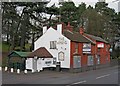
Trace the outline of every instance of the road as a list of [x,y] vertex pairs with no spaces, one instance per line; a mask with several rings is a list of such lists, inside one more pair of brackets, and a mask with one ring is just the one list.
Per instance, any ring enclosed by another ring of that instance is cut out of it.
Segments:
[[5,84],[68,84],[66,85],[70,86],[78,84],[118,84],[118,83],[120,79],[117,78],[120,77],[120,74],[118,74],[120,70],[118,70],[118,66],[113,66],[115,67],[110,67],[96,70],[86,71],[88,72],[74,73],[63,72],[47,71],[43,71],[38,73],[34,73],[24,74],[23,73],[19,74],[13,73],[3,72],[2,83]]

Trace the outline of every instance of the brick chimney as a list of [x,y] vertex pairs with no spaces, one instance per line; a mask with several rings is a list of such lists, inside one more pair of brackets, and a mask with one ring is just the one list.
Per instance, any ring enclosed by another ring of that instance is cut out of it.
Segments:
[[69,21],[67,27],[66,25],[66,30],[68,30],[72,32],[73,30],[73,26],[70,25],[70,23]]
[[84,31],[84,29],[82,25],[79,30],[79,33],[83,35]]

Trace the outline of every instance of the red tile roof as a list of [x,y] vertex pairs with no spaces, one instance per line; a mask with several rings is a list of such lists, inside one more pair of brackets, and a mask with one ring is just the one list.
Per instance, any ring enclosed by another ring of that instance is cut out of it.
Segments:
[[65,30],[63,34],[65,36],[72,41],[84,43],[90,43],[95,44],[95,43],[82,35],[80,33],[76,32],[72,32],[68,30]]
[[84,34],[97,41],[101,42],[108,43],[108,42],[100,37],[88,34],[84,33]]
[[53,57],[45,47],[41,47],[39,48],[31,53],[30,52],[29,57],[33,57],[36,56],[40,58],[52,58]]

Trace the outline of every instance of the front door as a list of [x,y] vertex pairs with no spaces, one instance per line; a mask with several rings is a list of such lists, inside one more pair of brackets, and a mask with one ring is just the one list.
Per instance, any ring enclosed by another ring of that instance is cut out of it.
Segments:
[[37,61],[37,69],[38,71],[43,70],[42,65],[42,59],[40,57]]
[[33,61],[33,72],[37,71],[37,58],[34,58]]

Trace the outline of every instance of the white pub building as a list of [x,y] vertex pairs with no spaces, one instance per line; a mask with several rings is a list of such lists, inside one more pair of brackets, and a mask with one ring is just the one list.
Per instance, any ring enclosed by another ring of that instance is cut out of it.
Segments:
[[[33,53],[38,50],[38,51],[37,55],[35,52],[34,57],[35,58],[27,58],[26,63],[26,69],[30,69],[34,72],[35,71],[39,71],[44,69],[42,68],[55,67],[56,67],[57,62],[60,62],[61,68],[70,68],[70,40],[62,34],[62,24],[58,24],[57,26],[57,30],[55,30],[55,29],[51,27],[48,29],[47,30],[47,26],[43,27],[43,34],[36,42],[35,40],[34,46],[35,44]],[[49,56],[44,57],[46,56],[39,57],[38,54],[38,53],[44,54],[46,53],[50,53],[51,55],[51,57]],[[43,47],[46,50],[42,51]]]

